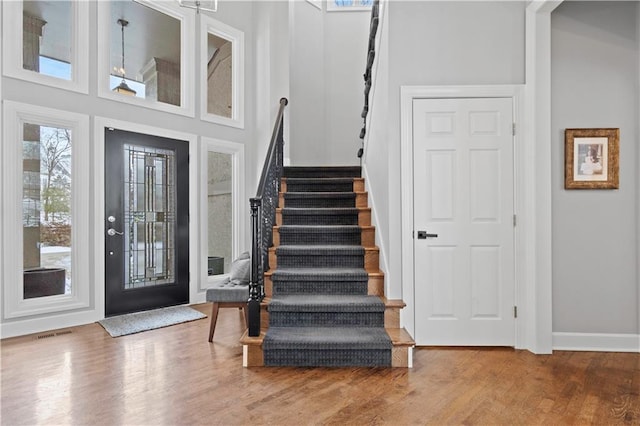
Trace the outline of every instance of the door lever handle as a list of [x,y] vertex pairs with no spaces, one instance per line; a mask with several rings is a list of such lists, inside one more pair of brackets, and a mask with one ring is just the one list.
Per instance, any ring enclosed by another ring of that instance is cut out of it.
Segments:
[[418,231],[418,239],[437,238],[439,234],[427,233],[427,231]]
[[107,231],[107,233],[109,236],[122,235],[123,235],[123,232],[116,231],[115,229],[111,228],[110,227]]

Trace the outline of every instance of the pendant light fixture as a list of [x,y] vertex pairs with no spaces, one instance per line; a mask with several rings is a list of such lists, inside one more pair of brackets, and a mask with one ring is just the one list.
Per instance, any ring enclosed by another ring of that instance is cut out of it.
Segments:
[[122,80],[118,86],[113,89],[114,92],[123,94],[125,95],[134,96],[136,95],[136,91],[132,89],[126,84],[125,77],[125,63],[124,40],[124,28],[130,23],[124,19],[118,19],[117,23],[121,26],[121,45],[122,49],[121,64],[120,72],[122,76]]

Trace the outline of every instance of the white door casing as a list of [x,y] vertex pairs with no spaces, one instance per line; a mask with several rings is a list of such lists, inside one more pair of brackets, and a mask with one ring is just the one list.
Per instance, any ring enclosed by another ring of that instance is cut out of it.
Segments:
[[[413,99],[414,240],[415,294],[415,340],[418,345],[464,345],[515,346],[515,320],[513,314],[515,296],[514,223],[513,102],[511,98],[485,98],[459,99]],[[419,237],[419,230],[428,233],[426,240]]]

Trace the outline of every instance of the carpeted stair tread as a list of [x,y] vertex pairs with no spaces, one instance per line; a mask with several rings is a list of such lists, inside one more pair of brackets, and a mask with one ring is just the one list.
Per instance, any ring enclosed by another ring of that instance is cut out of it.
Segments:
[[333,254],[344,255],[364,255],[365,250],[362,246],[354,245],[326,245],[308,246],[282,245],[276,248],[276,256],[291,255],[305,256],[318,255],[329,255]]
[[294,208],[289,207],[281,209],[283,215],[289,214],[306,215],[314,215],[319,214],[330,215],[353,214],[358,215],[359,209],[354,207],[336,208],[317,208],[313,209],[303,208]]
[[312,208],[345,207],[355,207],[356,201],[356,193],[352,192],[286,192],[283,194],[285,207]]
[[269,305],[269,312],[332,312],[336,313],[341,312],[384,312],[385,308],[385,304],[379,297],[371,295],[286,295],[282,296],[274,296]]
[[360,226],[348,225],[320,226],[313,225],[284,225],[279,228],[280,242],[281,245],[341,245],[360,245],[362,232]]
[[277,267],[302,268],[364,268],[365,264],[365,252],[364,248],[360,246],[338,245],[327,246],[321,245],[288,245],[277,247],[275,251],[277,258]]
[[283,171],[283,176],[287,178],[315,178],[338,177],[361,177],[361,166],[286,166]]
[[303,231],[316,233],[331,232],[344,232],[348,231],[355,232],[360,232],[361,228],[356,225],[291,225],[283,225],[279,228],[281,233],[285,232],[299,232]]
[[264,365],[271,367],[325,367],[338,368],[347,367],[351,368],[356,367],[392,367],[391,349],[384,348],[380,349],[343,349],[339,350],[325,349],[284,349],[274,348],[264,352]]
[[352,192],[333,192],[329,191],[317,192],[292,192],[288,191],[283,194],[285,199],[303,198],[308,199],[323,199],[321,198],[330,199],[348,199],[352,198],[355,199],[356,193],[351,191]]
[[358,268],[299,268],[276,268],[272,274],[272,281],[299,281],[303,280],[324,281],[366,280],[368,280],[368,274],[364,269]]
[[368,285],[369,275],[364,269],[360,268],[276,268],[271,277],[273,285],[273,296],[292,294],[300,294],[311,295],[309,294],[362,295],[368,293]]
[[359,295],[287,295],[283,296],[274,296],[268,306],[270,327],[384,327],[384,317],[385,307],[381,299],[375,296]]
[[293,208],[287,207],[282,209],[282,219],[283,225],[301,225],[311,223],[317,225],[357,225],[359,210],[354,207],[328,208],[317,207],[315,208]]
[[393,347],[390,339],[384,328],[376,327],[367,328],[331,327],[270,327],[266,332],[263,344],[264,350],[277,349],[324,349],[333,350],[356,349],[360,350],[367,349],[382,349],[389,350]]
[[287,178],[286,182],[287,192],[353,192],[353,178]]
[[353,183],[354,177],[326,177],[324,178],[286,178],[287,185],[292,183],[299,184],[308,184],[313,185],[325,183]]

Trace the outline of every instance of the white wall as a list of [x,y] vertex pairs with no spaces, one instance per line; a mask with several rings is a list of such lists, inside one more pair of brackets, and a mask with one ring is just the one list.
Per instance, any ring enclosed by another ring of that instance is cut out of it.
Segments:
[[325,62],[325,114],[327,125],[325,137],[326,164],[345,165],[358,165],[357,151],[362,146],[359,136],[363,123],[361,114],[364,103],[364,81],[363,76],[366,66],[370,16],[370,11],[360,11],[358,12],[325,12],[325,44],[324,48]]
[[293,165],[355,165],[359,163],[356,153],[360,145],[359,135],[362,122],[360,116],[364,99],[364,82],[362,77],[366,63],[370,11],[350,12],[328,12],[319,9],[305,1],[291,1],[290,6],[290,32],[291,54],[290,86],[291,100],[290,143],[291,161]]
[[[567,333],[605,333],[638,334],[638,266],[640,255],[637,244],[638,237],[639,143],[638,120],[640,116],[639,103],[638,2],[579,2],[569,1],[562,4],[552,13],[552,90],[553,276],[553,331]],[[595,128],[600,127],[620,127],[620,190],[564,190],[564,128]]]
[[290,1],[289,5],[290,9],[290,59],[291,63],[290,76],[290,133],[289,150],[292,165],[310,165],[321,164],[325,161],[326,148],[324,96],[325,92],[324,65],[324,25],[323,12],[305,1]]
[[394,278],[390,290],[392,297],[401,297],[401,255],[412,255],[401,252],[401,237],[400,126],[400,86],[408,85],[523,84],[524,80],[525,59],[524,2],[452,2],[446,1],[408,2],[390,1],[388,5],[389,21],[389,66],[387,134],[384,143],[388,144],[387,151],[388,186],[384,188],[375,187],[377,208],[388,206],[388,213],[378,213],[380,220],[378,231],[388,237],[389,272]]
[[[279,101],[281,97],[289,98],[289,70],[290,66],[289,57],[289,16],[288,3],[283,1],[263,1],[254,3],[254,27],[256,42],[256,67],[258,71],[255,75],[256,99],[255,105],[256,113],[256,131],[255,135],[256,149],[253,154],[255,161],[251,168],[249,196],[254,196],[262,169],[279,107]],[[288,116],[291,108],[287,106],[285,116],[285,157],[288,157],[289,142],[288,127],[289,123]]]

